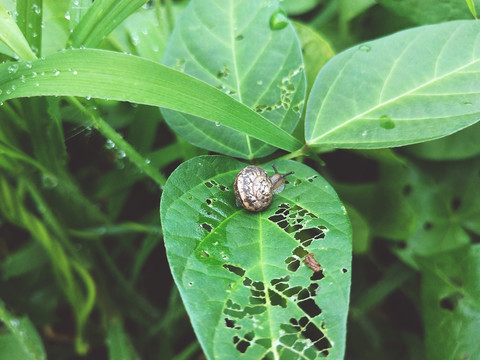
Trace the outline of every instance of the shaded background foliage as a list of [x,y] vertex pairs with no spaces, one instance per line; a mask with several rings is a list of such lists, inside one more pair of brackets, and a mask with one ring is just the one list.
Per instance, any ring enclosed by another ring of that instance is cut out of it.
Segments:
[[[158,213],[160,185],[179,164],[207,152],[190,144],[170,130],[157,108],[100,99],[51,97],[9,100],[0,107],[0,256],[1,260],[0,317],[4,325],[0,330],[0,359],[72,358],[151,359],[198,359],[203,357],[171,277],[164,250]],[[354,231],[351,306],[348,325],[347,358],[358,359],[433,359],[474,358],[478,353],[479,281],[480,195],[478,124],[439,140],[391,150],[323,150],[312,157],[302,155],[298,158],[328,179],[346,204]],[[12,14],[28,41],[25,54],[48,55],[66,47],[92,47],[132,53],[161,63],[167,42],[178,16],[188,1],[155,1],[107,2],[110,7],[100,20],[85,15],[93,2],[84,0],[64,1],[34,0],[13,2],[6,0],[0,2]],[[323,0],[286,0],[281,3],[300,36],[309,90],[321,66],[336,52],[359,43],[419,25],[473,18],[465,1]],[[13,51],[1,44],[2,61],[14,61]],[[152,176],[139,159],[160,170]],[[293,134],[303,139],[302,123]],[[286,153],[278,151],[265,160],[272,160]],[[8,25],[2,17],[0,25]]]

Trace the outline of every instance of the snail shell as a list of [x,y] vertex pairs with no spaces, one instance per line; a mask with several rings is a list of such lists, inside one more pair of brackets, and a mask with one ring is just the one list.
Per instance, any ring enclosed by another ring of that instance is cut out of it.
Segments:
[[272,203],[273,195],[282,191],[284,187],[285,177],[294,173],[279,174],[274,165],[271,166],[275,169],[275,174],[269,177],[265,170],[259,167],[251,165],[244,168],[237,175],[234,182],[234,190],[237,201],[245,209],[252,212],[259,212],[265,210]]

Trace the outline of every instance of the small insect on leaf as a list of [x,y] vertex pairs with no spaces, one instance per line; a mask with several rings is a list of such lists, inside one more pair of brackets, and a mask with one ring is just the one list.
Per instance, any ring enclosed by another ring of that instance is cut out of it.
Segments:
[[304,261],[307,266],[312,270],[315,272],[320,272],[322,269],[321,265],[318,262],[315,258],[313,253],[310,253],[306,255]]

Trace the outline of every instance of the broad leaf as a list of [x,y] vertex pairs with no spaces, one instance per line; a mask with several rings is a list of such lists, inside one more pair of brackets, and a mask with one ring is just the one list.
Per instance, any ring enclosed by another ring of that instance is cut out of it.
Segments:
[[[413,217],[416,221],[410,235],[401,240],[396,251],[400,258],[415,267],[417,256],[429,256],[461,247],[470,243],[472,239],[480,235],[480,224],[478,220],[480,216],[480,178],[477,173],[480,166],[480,158],[470,160],[444,163],[429,163],[411,164],[407,167],[397,168],[386,166],[381,167],[381,177],[383,185],[389,187],[391,193],[398,195],[392,197],[384,196],[385,201],[376,200],[385,206],[390,199],[398,197],[402,198],[397,201],[398,205],[391,203],[389,217],[379,217],[376,221],[390,227],[393,234],[398,233],[402,228],[401,222]],[[397,217],[396,221],[385,222],[385,220]],[[381,235],[391,239],[387,233]],[[377,207],[383,206],[378,203]]]
[[405,31],[352,48],[334,57],[319,73],[308,102],[306,120],[306,139],[308,144],[346,148],[376,148],[397,146],[420,142],[445,136],[477,122],[480,118],[480,23],[475,21],[458,21],[449,23],[421,27]]
[[[266,211],[254,214],[237,207],[232,185],[236,175],[246,164],[221,156],[203,156],[189,160],[178,167],[168,180],[162,196],[161,215],[165,244],[171,269],[198,338],[208,359],[235,359],[244,356],[249,359],[315,359],[322,356],[333,359],[342,359],[345,347],[346,319],[349,301],[351,246],[351,230],[345,210],[331,186],[317,173],[305,165],[292,161],[279,161],[275,164],[280,172],[296,171],[294,175],[289,175],[285,190],[274,197],[273,203]],[[323,270],[315,273],[302,262],[308,253],[313,253]],[[273,174],[271,167],[266,165],[267,172]]]
[[[300,117],[305,96],[305,79],[300,45],[293,27],[279,11],[276,1],[193,0],[181,16],[169,40],[163,63],[204,81],[221,90],[256,111],[288,133],[292,133]],[[166,110],[163,113],[169,125],[179,134],[193,144],[206,149],[229,155],[250,159],[267,155],[274,151],[272,147],[237,131],[190,115]],[[255,127],[263,127],[259,122]]]
[[270,144],[289,151],[294,151],[300,147],[301,143],[283,130],[229,96],[206,84],[187,75],[149,60],[129,55],[106,51],[85,49],[60,52],[32,62],[0,64],[0,102],[19,97],[54,95],[67,95],[106,98],[150,105],[166,107],[209,119],[213,123],[217,122],[260,139]]
[[468,158],[480,154],[480,144],[479,140],[480,122],[474,125],[446,137],[431,141],[413,145],[404,149],[415,156],[431,160],[454,160]]
[[431,360],[442,359],[476,359],[480,353],[479,331],[480,323],[480,244],[466,246],[453,251],[441,253],[421,260],[422,270],[422,306],[424,314],[426,358]]

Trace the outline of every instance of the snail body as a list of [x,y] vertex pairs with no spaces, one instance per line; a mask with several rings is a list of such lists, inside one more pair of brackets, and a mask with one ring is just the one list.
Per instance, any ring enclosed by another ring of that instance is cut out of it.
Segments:
[[271,166],[275,169],[275,174],[269,177],[265,170],[257,166],[250,165],[242,169],[237,175],[234,182],[234,190],[237,201],[245,209],[252,212],[259,212],[265,210],[273,202],[273,195],[283,191],[286,176],[294,173],[279,174],[274,165]]

